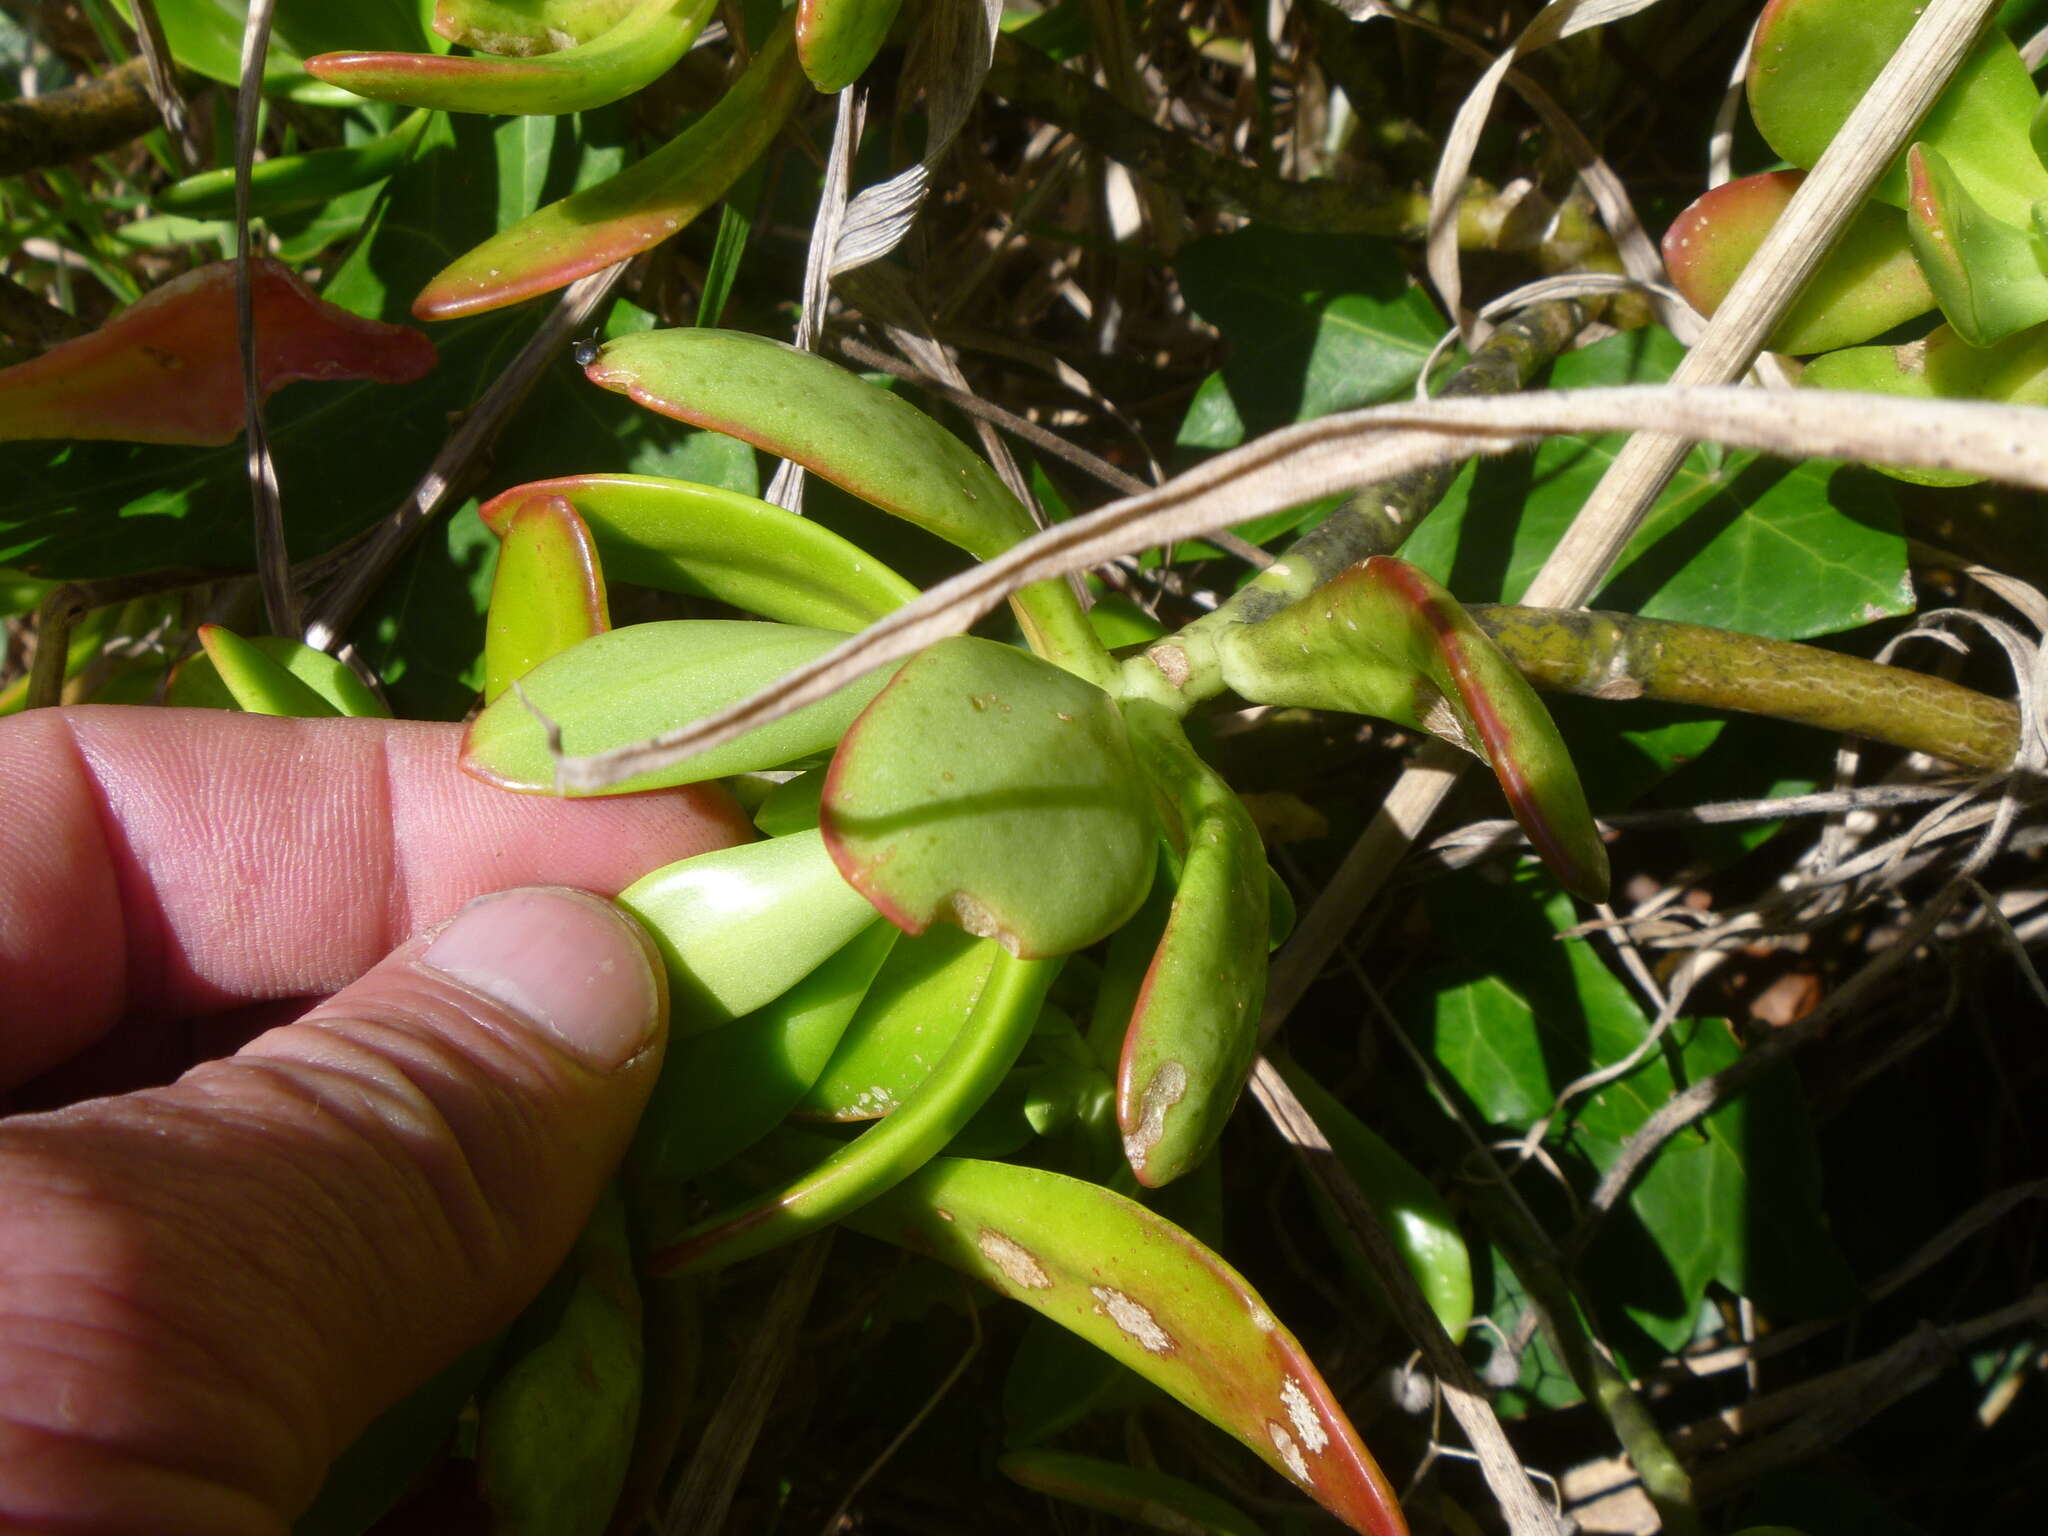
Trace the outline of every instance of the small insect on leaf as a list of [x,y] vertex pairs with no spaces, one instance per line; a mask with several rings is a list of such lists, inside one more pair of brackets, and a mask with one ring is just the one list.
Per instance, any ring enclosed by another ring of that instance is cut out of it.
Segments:
[[578,339],[572,346],[572,355],[577,367],[587,368],[595,362],[601,353],[602,347],[601,334],[594,331],[590,337]]

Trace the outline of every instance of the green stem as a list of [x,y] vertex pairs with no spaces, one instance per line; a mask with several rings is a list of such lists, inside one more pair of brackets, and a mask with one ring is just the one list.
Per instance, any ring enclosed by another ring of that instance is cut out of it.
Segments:
[[136,57],[101,76],[34,98],[0,103],[0,177],[84,159],[122,145],[158,124],[158,109],[149,92],[146,62]]
[[[1260,622],[1289,607],[1364,558],[1395,552],[1456,478],[1457,465],[1430,468],[1363,487],[1223,605],[1123,663],[1123,688],[1155,699],[1180,713],[1225,689],[1216,646],[1229,627]],[[1493,332],[1459,371],[1437,392],[1439,397],[1498,395],[1519,390],[1565,347],[1583,324],[1583,311],[1571,300],[1552,300],[1530,306]]]
[[1500,605],[1474,605],[1469,612],[1523,674],[1539,688],[1605,699],[1641,698],[1761,715],[1847,734],[1943,758],[1963,766],[1994,771],[2009,767],[2018,745],[2019,719],[2016,705],[1932,676],[1788,641],[1616,613],[1543,610]]

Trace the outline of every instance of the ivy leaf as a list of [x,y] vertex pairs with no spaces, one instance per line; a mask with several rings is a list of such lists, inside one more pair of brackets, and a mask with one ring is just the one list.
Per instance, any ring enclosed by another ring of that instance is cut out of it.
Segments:
[[[1888,484],[1874,475],[1818,460],[1793,466],[1755,454],[1700,447],[1692,451],[1592,606],[1791,639],[1831,633],[1913,610],[1914,602],[1898,511]],[[1403,548],[1402,556],[1432,574],[1465,602],[1516,601],[1607,468],[1624,438],[1551,438],[1533,453],[1468,468]],[[1550,381],[1557,388],[1664,381],[1684,352],[1669,332],[1654,329],[1617,336],[1558,360]]]

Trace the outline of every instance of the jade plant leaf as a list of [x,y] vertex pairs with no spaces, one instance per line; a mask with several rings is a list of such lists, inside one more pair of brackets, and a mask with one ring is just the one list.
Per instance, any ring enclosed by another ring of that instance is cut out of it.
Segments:
[[998,1469],[1022,1486],[1089,1508],[1100,1510],[1136,1524],[1185,1536],[1261,1536],[1260,1528],[1241,1510],[1199,1486],[1153,1468],[1141,1468],[1073,1453],[1041,1449],[1009,1451],[998,1460]]
[[436,0],[432,25],[434,32],[453,43],[496,54],[528,56],[562,50],[590,40],[611,29],[642,0]]
[[1235,793],[1190,747],[1177,719],[1159,706],[1135,699],[1123,707],[1133,746],[1154,786],[1179,814],[1169,841],[1178,853],[1179,874],[1164,931],[1147,969],[1126,1029],[1117,1080],[1117,1115],[1127,1162],[1141,1184],[1156,1188],[1179,1178],[1207,1155],[1228,1118],[1254,1061],[1267,966],[1270,905],[1264,849],[1257,830]]
[[1350,1526],[1374,1536],[1406,1536],[1398,1499],[1301,1346],[1239,1274],[1185,1231],[1108,1189],[1058,1174],[1011,1164],[942,1157],[849,1219],[856,1229],[920,1252],[967,1273],[1080,1335],[1227,1432]]
[[948,921],[1030,958],[1069,953],[1108,935],[1136,910],[1152,880],[1157,819],[1117,709],[1101,690],[1021,651],[973,637],[953,637],[915,657],[861,715],[834,757],[823,799],[821,822],[828,846],[847,879],[906,933],[921,933],[934,921]]
[[868,991],[830,1059],[794,1109],[801,1117],[844,1121],[884,1118],[918,1090],[969,1020],[993,972],[998,945],[957,930],[941,928],[898,944]]
[[216,674],[239,708],[250,713],[297,718],[333,718],[340,713],[327,699],[264,652],[222,625],[199,625],[198,637]]
[[[2048,327],[2035,327],[1987,347],[1971,346],[1944,324],[1919,341],[1896,347],[1858,347],[1828,354],[1809,363],[1798,382],[1804,387],[1832,388],[1921,398],[1990,399],[2019,404],[2048,405]],[[1976,483],[1978,478],[1944,470],[1883,466],[1883,473],[1910,483],[1950,487]]]
[[[504,788],[551,793],[555,777],[549,723],[560,729],[560,751],[583,755],[647,739],[743,698],[845,640],[842,632],[743,621],[683,620],[634,625],[600,634],[545,662],[470,722],[462,761],[468,772]],[[831,696],[710,752],[608,787],[602,793],[623,793],[784,766],[830,748],[889,678],[886,669],[854,681]]]
[[574,506],[591,530],[606,570],[617,580],[713,598],[778,622],[855,631],[915,597],[916,588],[874,557],[818,523],[751,496],[685,481],[633,475],[579,475],[521,485],[503,493],[480,508],[485,522],[498,531],[534,498],[562,497]]
[[[265,90],[319,105],[340,106],[359,104],[359,99],[307,76],[302,61],[306,56],[341,47],[403,48],[419,45],[424,35],[422,0],[280,0],[275,9],[264,71]],[[153,0],[170,51],[181,64],[216,81],[238,86],[242,44],[248,9],[247,0]],[[114,0],[124,17],[133,23],[132,0]]]
[[[1798,167],[1811,168],[1925,8],[1920,0],[1771,0],[1758,21],[1746,83],[1752,119],[1772,149]],[[2040,98],[2015,45],[1994,27],[1986,32],[1916,130],[1916,141],[1934,146],[1954,167],[1959,180],[1994,217],[2023,224],[2031,203],[2048,194],[2048,172],[2031,148],[2030,125]],[[1880,181],[1873,195],[1892,206],[1907,207],[1907,173],[1903,154]]]
[[592,381],[663,415],[733,436],[804,467],[853,494],[986,560],[1035,531],[1030,514],[979,456],[910,403],[818,355],[749,333],[698,328],[650,331],[610,342],[586,371]]
[[642,0],[607,30],[585,42],[534,57],[462,57],[417,52],[336,52],[307,59],[307,73],[366,98],[440,110],[517,115],[556,115],[593,109],[630,96],[666,72],[690,47],[707,19],[715,0]]
[[[1771,349],[1792,354],[1818,353],[1863,342],[1934,307],[1935,297],[1913,256],[1902,214],[1877,203],[1866,203],[1856,213],[1769,339]],[[1661,250],[1675,286],[1704,315],[1712,316],[1805,177],[1802,171],[1778,171],[1741,178],[1709,190],[1677,217],[1664,237]]]
[[[101,328],[0,372],[0,440],[63,438],[209,446],[232,443],[244,426],[243,372],[236,340],[235,264],[218,261],[173,279],[116,315]],[[399,384],[420,378],[434,366],[435,349],[418,331],[362,318],[318,297],[283,264],[263,258],[252,269],[258,377],[264,399],[291,381],[368,379]]]
[[[1274,1056],[1274,1065],[1315,1121],[1336,1156],[1378,1216],[1392,1244],[1450,1337],[1459,1338],[1472,1318],[1474,1296],[1470,1251],[1443,1196],[1419,1171],[1325,1089],[1315,1077],[1288,1056]],[[1331,1236],[1357,1284],[1377,1295],[1378,1287],[1337,1212],[1320,1185],[1310,1181],[1310,1191],[1326,1230]]]
[[561,497],[542,497],[523,504],[500,528],[500,546],[487,618],[484,651],[484,700],[488,704],[541,662],[610,627],[604,579],[590,533],[571,505]]
[[1608,861],[1568,752],[1536,693],[1448,593],[1419,569],[1400,560],[1376,556],[1353,567],[1309,596],[1258,624],[1235,627],[1218,643],[1225,679],[1242,696],[1261,703],[1343,710],[1386,718],[1439,736],[1481,758],[1493,770],[1514,815],[1540,856],[1567,888],[1591,901],[1606,899]]
[[625,1201],[616,1183],[611,1183],[542,1300],[528,1309],[507,1336],[498,1374],[480,1398],[476,1434],[477,1486],[491,1512],[491,1529],[505,1536],[536,1536],[548,1532],[603,1532],[625,1481],[639,1411],[643,1373],[643,1305],[634,1263]]
[[[363,143],[265,159],[251,167],[251,215],[268,216],[294,209],[324,204],[346,193],[388,178],[412,156],[431,120],[431,114],[421,111],[410,114],[388,132]],[[163,212],[207,219],[233,218],[235,205],[235,171],[230,167],[192,175],[153,195],[152,203]]]
[[657,1274],[717,1269],[786,1243],[821,1226],[843,1219],[923,1167],[973,1118],[1013,1066],[1031,1034],[1060,961],[1022,960],[1000,952],[969,1020],[915,1096],[781,1187],[697,1225],[651,1255],[650,1266]]
[[877,919],[835,954],[777,998],[731,1025],[670,1038],[660,1078],[638,1129],[629,1160],[629,1174],[637,1187],[654,1186],[660,1201],[687,1180],[716,1168],[771,1131],[795,1106],[826,1065],[900,938],[898,931]]
[[818,967],[876,919],[875,911],[840,878],[816,831],[715,850],[665,866],[630,885],[616,900],[651,932],[666,964],[673,1001],[673,1032],[684,1035],[721,1025],[764,1006]]
[[1907,228],[1915,254],[1942,311],[1955,333],[1972,346],[1989,346],[2048,319],[2048,279],[2031,225],[2019,226],[1991,216],[1966,189],[1949,162],[1930,144],[1915,144],[1909,152],[1909,194]]
[[720,102],[668,144],[609,179],[537,210],[452,262],[430,281],[414,302],[413,311],[421,319],[450,319],[500,308],[554,290],[661,243],[719,199],[766,148],[805,90],[786,21],[774,31]]
[[[217,666],[218,655],[230,648],[246,663],[246,652],[251,649],[318,697],[325,707],[314,707],[295,693],[306,708],[258,711],[314,717],[329,715],[388,718],[391,712],[344,661],[292,638],[275,636],[235,637],[219,626],[201,626],[202,651],[181,664],[172,677],[164,701],[172,706],[256,710],[256,706],[241,701],[249,681],[247,666]],[[237,686],[231,687],[227,677],[234,672]]]
[[818,91],[835,94],[863,74],[884,42],[903,0],[797,0],[795,28],[796,49],[806,75]]

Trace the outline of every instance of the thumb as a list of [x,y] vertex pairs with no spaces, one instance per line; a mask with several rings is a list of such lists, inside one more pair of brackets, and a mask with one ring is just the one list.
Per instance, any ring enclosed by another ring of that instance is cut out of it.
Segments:
[[605,902],[573,891],[535,887],[476,899],[439,932],[414,941],[311,1013],[165,1088],[0,1122],[0,1531],[58,1529],[81,1536],[280,1536],[317,1490],[326,1465],[381,1409],[510,1320],[559,1263],[625,1148],[658,1070],[666,1003],[662,969],[644,932]]

